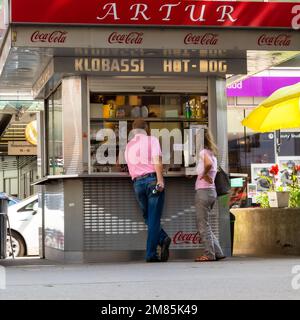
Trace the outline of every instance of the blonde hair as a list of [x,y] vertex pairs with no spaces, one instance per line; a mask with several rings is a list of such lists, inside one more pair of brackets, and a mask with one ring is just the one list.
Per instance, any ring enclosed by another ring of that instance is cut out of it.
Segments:
[[213,137],[212,133],[211,132],[208,128],[205,128],[204,131],[204,148],[209,150],[212,151],[215,156],[219,155],[218,154],[218,149]]

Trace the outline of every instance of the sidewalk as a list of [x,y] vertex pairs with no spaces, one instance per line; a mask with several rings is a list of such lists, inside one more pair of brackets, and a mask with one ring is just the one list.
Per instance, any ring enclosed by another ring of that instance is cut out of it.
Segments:
[[300,290],[293,289],[291,283],[294,276],[291,269],[296,265],[300,265],[300,259],[296,257],[256,258],[235,257],[223,261],[215,262],[197,263],[189,261],[174,261],[166,263],[148,264],[141,262],[105,264],[64,265],[38,259],[29,259],[0,261],[0,266],[5,267],[7,282],[7,290],[0,290],[0,300],[5,299],[116,299],[208,299],[300,299]]

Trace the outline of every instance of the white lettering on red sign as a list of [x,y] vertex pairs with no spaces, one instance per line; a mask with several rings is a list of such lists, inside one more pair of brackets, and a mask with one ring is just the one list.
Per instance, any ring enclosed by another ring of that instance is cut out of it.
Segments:
[[130,10],[136,9],[135,10],[135,16],[130,19],[130,20],[135,21],[139,21],[139,16],[140,16],[146,21],[151,19],[151,18],[146,16],[146,13],[148,9],[148,5],[138,3],[140,4],[134,4],[130,6]]
[[184,39],[184,44],[205,45],[210,45],[214,46],[217,45],[218,41],[219,41],[218,36],[217,34],[211,33],[206,33],[203,35],[197,35],[190,33],[186,35],[186,36]]
[[292,8],[292,13],[295,14],[297,14],[293,17],[292,21],[292,25],[293,29],[298,30],[300,29],[300,5],[297,5]]
[[167,8],[167,12],[166,16],[161,20],[163,21],[169,21],[171,20],[170,15],[171,17],[172,8],[175,7],[179,6],[182,3],[178,2],[177,4],[165,4],[160,7],[159,11],[162,12],[165,7]]
[[116,20],[120,20],[120,19],[117,14],[117,4],[115,3],[108,3],[104,5],[103,8],[104,12],[107,8],[106,14],[103,16],[102,17],[98,16],[97,17],[98,20],[103,20],[107,18],[108,16],[112,15],[115,21]]
[[[59,0],[43,1],[43,6],[38,5],[42,1],[34,0],[14,0],[11,10],[11,19],[13,23],[26,23],[37,24],[41,23],[58,25],[65,24],[93,25],[98,23],[102,25],[135,25],[164,26],[195,26],[193,27],[206,26],[216,27],[218,26],[243,28],[275,28],[300,29],[300,6],[294,2],[284,1],[280,2],[268,1],[261,2],[242,1],[244,2],[228,0],[226,1],[166,0],[93,0],[87,0],[83,1],[81,6],[77,1],[68,1],[68,5],[62,5],[63,1]],[[30,7],[32,10],[25,10]]]
[[115,32],[109,35],[108,40],[108,42],[111,44],[119,43],[117,44],[141,44],[143,41],[143,35],[145,35],[141,32],[131,32],[127,34],[122,34]]
[[216,11],[218,12],[221,11],[222,13],[222,14],[221,18],[216,21],[225,22],[227,19],[225,17],[229,18],[228,19],[228,21],[234,22],[238,19],[234,19],[231,15],[234,11],[234,7],[233,6],[226,5],[218,7]]
[[44,33],[39,31],[35,31],[32,35],[31,38],[31,42],[41,42],[46,43],[44,42],[53,43],[65,43],[67,36],[68,33],[64,31],[55,31],[47,33]]
[[[185,4],[181,2],[176,3],[164,3],[158,8],[158,12],[160,12],[165,15],[160,17],[161,21],[170,21],[174,20],[178,18],[178,11],[172,10],[183,4],[182,13],[187,12],[188,14],[188,19],[192,22],[205,22],[207,17],[212,14],[212,13],[206,4],[202,4],[198,5],[194,4]],[[129,8],[129,15],[126,17],[131,21],[146,22],[150,22],[158,17],[153,15],[153,8],[149,4],[143,3],[133,3]],[[119,7],[117,2],[112,2],[102,5],[99,11],[96,18],[98,20],[104,21],[108,19],[115,21],[119,20],[122,13]],[[218,22],[228,22],[232,23],[238,20],[238,18],[234,16],[236,7],[229,5],[221,5],[214,8],[217,23]]]
[[262,34],[258,39],[258,45],[261,46],[269,46],[286,47],[290,46],[291,42],[291,36],[286,34],[280,34],[276,36],[269,36],[265,34]]
[[201,10],[199,16],[200,17],[195,17],[195,10],[196,6],[194,5],[188,5],[187,7],[186,5],[185,11],[188,12],[186,11],[190,10],[190,20],[194,22],[199,21],[203,21],[201,22],[205,21],[204,16],[206,8],[206,7],[204,4],[201,8]]
[[176,233],[173,238],[173,243],[176,244],[198,244],[202,241],[201,240],[199,232],[191,233],[185,233],[182,231],[180,231]]

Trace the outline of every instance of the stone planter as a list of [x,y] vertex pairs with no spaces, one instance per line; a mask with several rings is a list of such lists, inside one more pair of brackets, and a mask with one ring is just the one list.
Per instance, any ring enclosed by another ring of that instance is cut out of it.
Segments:
[[233,255],[250,255],[255,256],[278,255],[300,255],[300,208],[295,209],[291,208],[239,208],[230,210],[235,217],[234,245],[233,250]]
[[268,196],[269,202],[271,208],[284,208],[288,207],[289,201],[289,197],[290,195],[288,191],[281,191],[279,192],[268,192]]

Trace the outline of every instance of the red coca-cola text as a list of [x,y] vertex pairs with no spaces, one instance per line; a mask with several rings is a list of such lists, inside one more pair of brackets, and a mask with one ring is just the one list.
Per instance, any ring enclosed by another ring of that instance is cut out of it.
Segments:
[[116,44],[114,43],[123,44],[142,44],[143,40],[143,33],[141,32],[131,32],[127,34],[120,34],[116,32],[113,32],[108,38],[108,42],[111,44]]
[[179,231],[174,235],[173,239],[173,243],[176,244],[184,244],[182,243],[190,244],[199,244],[201,240],[199,232],[191,233],[184,233],[183,231]]
[[280,34],[276,36],[269,36],[265,34],[263,34],[258,38],[258,42],[257,40],[259,46],[272,46],[285,47],[290,46],[291,42],[291,36],[286,34]]
[[31,37],[31,42],[41,42],[46,43],[44,42],[53,43],[65,43],[67,36],[68,33],[65,31],[55,31],[47,33],[40,32],[39,30],[38,30],[34,32]]
[[190,33],[186,35],[186,36],[184,39],[184,44],[204,45],[213,45],[213,46],[217,45],[218,41],[219,41],[218,36],[217,34],[211,33],[206,33],[202,35],[198,35]]

